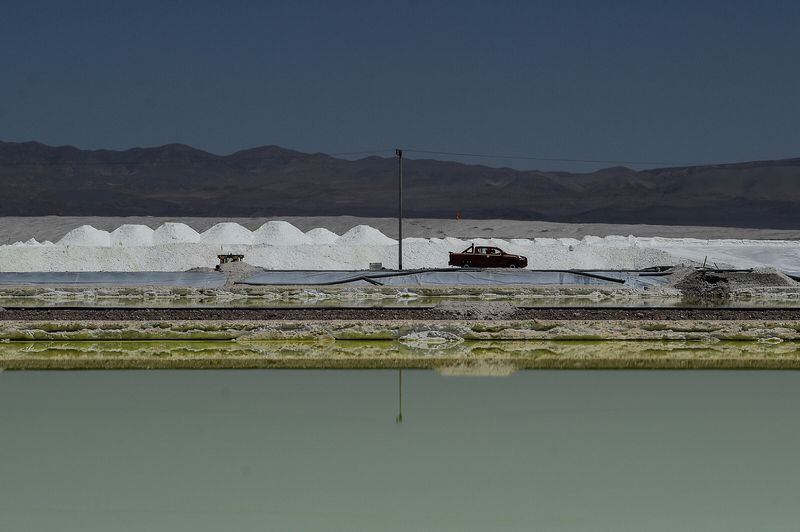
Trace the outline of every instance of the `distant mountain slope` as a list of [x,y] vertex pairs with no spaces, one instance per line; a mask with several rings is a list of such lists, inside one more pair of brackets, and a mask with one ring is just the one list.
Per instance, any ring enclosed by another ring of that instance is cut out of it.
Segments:
[[[124,150],[82,150],[72,147],[53,147],[34,142],[0,144],[0,216],[64,215],[241,216],[323,215],[394,216],[396,212],[396,162],[393,158],[369,157],[354,161],[266,146],[220,156],[179,144]],[[405,212],[408,217],[453,218],[459,213],[466,218],[497,218],[570,222],[633,223],[784,228],[800,228],[800,158],[796,159],[635,171],[621,166],[584,174],[516,170],[433,160],[405,160]]]

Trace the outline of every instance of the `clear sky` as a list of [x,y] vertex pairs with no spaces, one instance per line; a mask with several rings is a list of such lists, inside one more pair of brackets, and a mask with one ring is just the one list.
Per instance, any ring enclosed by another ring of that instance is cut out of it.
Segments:
[[[84,148],[123,148],[179,142],[222,154],[257,145],[274,144],[305,151],[343,152],[399,146],[446,151],[566,158],[705,163],[800,156],[800,1],[451,1],[289,1],[273,2],[199,1],[0,1],[0,139],[74,145]],[[590,169],[586,164],[461,159],[526,168]]]

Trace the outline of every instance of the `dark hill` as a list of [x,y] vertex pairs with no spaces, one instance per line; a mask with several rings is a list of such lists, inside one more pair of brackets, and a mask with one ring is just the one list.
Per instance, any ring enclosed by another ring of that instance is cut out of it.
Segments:
[[[320,215],[390,216],[396,215],[396,162],[393,158],[369,157],[354,161],[266,146],[220,156],[179,144],[124,150],[82,150],[72,147],[53,147],[33,142],[0,144],[0,216],[66,215],[243,216]],[[584,174],[516,170],[425,159],[405,161],[405,212],[408,217],[454,218],[458,212],[465,218],[497,218],[579,222],[632,223],[788,228],[800,227],[800,159],[655,169],[640,171],[617,167]]]

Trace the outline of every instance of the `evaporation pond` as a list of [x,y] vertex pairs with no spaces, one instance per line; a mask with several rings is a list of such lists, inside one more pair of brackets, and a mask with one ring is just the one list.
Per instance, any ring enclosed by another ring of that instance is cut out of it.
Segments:
[[800,519],[796,497],[800,489],[800,420],[800,372],[552,371],[518,372],[508,377],[448,377],[429,371],[392,371],[158,371],[0,372],[0,531],[207,531],[544,530],[553,531],[796,530]]

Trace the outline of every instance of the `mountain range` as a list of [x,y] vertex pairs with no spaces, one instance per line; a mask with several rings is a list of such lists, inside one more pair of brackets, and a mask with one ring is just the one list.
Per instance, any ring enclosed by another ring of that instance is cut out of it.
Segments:
[[[122,150],[83,150],[69,146],[54,147],[35,142],[0,142],[0,216],[82,215],[87,216],[324,216],[341,215],[388,217],[397,215],[397,159],[373,156],[355,160],[342,159],[319,153],[305,153],[274,146],[264,146],[221,156],[180,144]],[[739,163],[635,170],[622,166],[587,173],[518,170],[436,160],[408,158],[404,160],[404,213],[406,217],[540,220],[566,222],[632,223],[779,228],[800,227],[800,158]]]

